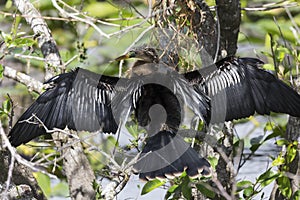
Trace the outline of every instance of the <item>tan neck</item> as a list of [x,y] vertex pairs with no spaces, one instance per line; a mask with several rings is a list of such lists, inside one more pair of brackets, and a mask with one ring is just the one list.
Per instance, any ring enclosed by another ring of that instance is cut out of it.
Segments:
[[136,62],[133,66],[131,70],[131,77],[135,76],[139,76],[146,75],[150,74],[156,71],[157,71],[158,64],[156,63],[148,63],[141,60],[140,60]]

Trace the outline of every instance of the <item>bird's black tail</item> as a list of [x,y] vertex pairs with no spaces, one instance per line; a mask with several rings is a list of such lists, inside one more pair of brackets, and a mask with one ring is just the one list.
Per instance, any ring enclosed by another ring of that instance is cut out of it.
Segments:
[[184,171],[186,171],[187,175],[191,177],[196,177],[200,175],[205,176],[210,176],[211,170],[209,162],[205,159],[200,157],[198,153],[185,142],[180,136],[175,134],[171,131],[163,130],[148,139],[146,144],[137,162],[134,166],[134,172],[139,173],[139,177],[142,179],[149,180],[157,178],[173,178],[180,175]]

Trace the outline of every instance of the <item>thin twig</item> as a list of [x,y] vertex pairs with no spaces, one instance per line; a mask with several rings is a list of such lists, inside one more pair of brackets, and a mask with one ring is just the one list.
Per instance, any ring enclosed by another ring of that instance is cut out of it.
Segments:
[[27,55],[19,54],[14,54],[14,57],[19,58],[27,59],[32,60],[36,60],[45,62],[45,59],[40,57]]
[[106,38],[110,38],[110,36],[102,31],[96,24],[89,19],[83,19],[75,15],[78,15],[79,13],[72,14],[67,12],[61,7],[58,5],[57,0],[52,0],[52,3],[55,8],[63,15],[67,17],[73,18],[74,19],[80,22],[82,22],[88,24],[94,28],[98,33]]
[[24,165],[34,171],[39,171],[47,175],[51,178],[57,179],[58,178],[54,175],[53,175],[42,169],[37,168],[35,163],[30,162],[21,157],[16,151],[14,147],[13,148],[9,141],[2,127],[2,124],[0,120],[0,135],[4,143],[4,146],[6,146],[11,154],[12,157],[19,163]]

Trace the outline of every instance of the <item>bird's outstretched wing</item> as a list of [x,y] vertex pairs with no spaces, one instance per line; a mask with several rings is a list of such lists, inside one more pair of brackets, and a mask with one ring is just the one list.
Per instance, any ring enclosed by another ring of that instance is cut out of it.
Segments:
[[184,75],[189,82],[196,85],[206,94],[211,97],[211,122],[220,122],[243,118],[252,115],[256,112],[259,114],[270,114],[270,112],[286,113],[300,118],[300,95],[290,87],[282,81],[278,79],[272,74],[260,67],[264,62],[254,58],[244,58],[228,57],[218,62],[214,65],[208,67],[201,70],[189,72]]
[[111,102],[116,92],[115,86],[119,79],[118,78],[101,75],[79,68],[71,72],[62,74],[61,74],[50,79],[46,83],[53,85],[39,96],[37,100],[32,104],[20,118],[12,129],[9,134],[9,138],[13,146],[17,146],[43,134],[47,134],[45,128],[33,118],[33,114],[42,121],[45,126],[49,129],[57,128],[64,129],[67,125],[69,129],[78,130],[94,131],[101,130],[104,132],[115,133],[118,127],[113,115],[111,108]]

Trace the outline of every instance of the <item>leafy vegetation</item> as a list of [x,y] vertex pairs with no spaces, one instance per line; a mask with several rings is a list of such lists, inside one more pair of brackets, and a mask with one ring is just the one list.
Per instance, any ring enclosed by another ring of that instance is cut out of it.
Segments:
[[[83,21],[72,20],[58,12],[49,1],[35,1],[34,4],[45,18],[58,45],[62,59],[67,65],[67,70],[71,70],[77,67],[83,67],[95,72],[117,76],[120,68],[113,59],[122,54],[151,23],[151,19],[143,19],[147,14],[147,3],[138,0],[119,4],[112,1],[66,1],[62,7],[69,12],[74,12],[84,20],[90,17],[98,23],[98,27],[111,36],[106,37]],[[300,53],[299,49],[300,43],[300,10],[299,3],[295,1],[286,1],[273,4],[265,11],[243,11],[239,39],[239,45],[238,56],[259,57],[268,62],[263,67],[267,70],[273,71],[278,77],[296,88],[294,78],[299,78]],[[300,199],[300,194],[299,190],[293,193],[289,175],[290,164],[295,160],[299,146],[298,141],[289,141],[284,137],[287,127],[287,120],[279,115],[272,114],[265,125],[252,118],[237,121],[233,123],[238,124],[249,122],[257,127],[263,126],[264,134],[254,139],[250,134],[249,138],[235,138],[234,152],[242,152],[239,163],[237,172],[259,152],[260,148],[267,143],[274,143],[274,147],[283,148],[276,157],[269,156],[272,164],[253,181],[246,179],[236,180],[236,195],[241,199],[262,199],[271,194],[265,194],[263,189],[268,185],[276,183],[282,195],[287,199]],[[18,15],[11,1],[7,1],[5,5],[1,4],[0,22],[2,27],[0,37],[1,42],[0,57],[5,65],[13,66],[17,63],[21,63],[17,70],[25,72],[43,82],[44,75],[44,61],[37,43],[36,37],[22,16]],[[128,138],[126,138],[127,144],[122,146],[117,138],[110,136],[96,136],[90,137],[88,133],[82,133],[81,137],[87,138],[84,146],[91,165],[100,179],[113,179],[112,174],[108,167],[111,161],[104,154],[117,153],[116,162],[121,165],[126,164],[125,155],[132,152],[137,153],[140,149],[140,142],[143,138],[144,131],[132,121],[126,124]],[[53,148],[52,142],[45,136],[43,140],[47,140],[47,145],[34,141],[18,148],[18,152],[37,161],[50,172],[56,175],[61,181],[53,187],[48,176],[39,172],[33,173],[46,198],[56,196],[68,197],[68,188],[63,173],[61,156]],[[159,187],[166,187],[165,199],[177,199],[183,196],[186,199],[193,199],[195,189],[207,198],[213,199],[219,194],[208,178],[191,179],[185,173],[169,182],[155,179],[147,182],[141,190],[141,196],[151,192]],[[21,95],[11,92],[10,98],[1,92],[2,107],[0,109],[0,120],[7,128],[12,117],[17,118],[32,101],[36,94],[27,91]],[[19,91],[18,86],[3,78],[4,64],[0,65],[0,72],[1,90],[7,89]],[[253,5],[251,1],[243,0],[241,4],[243,8],[252,7],[256,4],[260,7],[268,1],[256,1]],[[92,186],[97,192],[97,198],[101,200],[102,185],[96,179]],[[218,164],[218,157],[210,157],[209,159],[213,167]],[[102,150],[89,149],[90,144],[98,147]],[[289,8],[284,8],[285,3],[295,5]],[[250,140],[249,145],[244,146],[245,140]],[[141,39],[138,44],[144,43],[147,39]],[[208,5],[214,5],[213,1],[208,1]],[[124,66],[120,72],[126,72]],[[250,154],[245,154],[246,150],[250,150]],[[12,101],[18,105],[14,108]],[[125,66],[131,64],[126,62]]]

